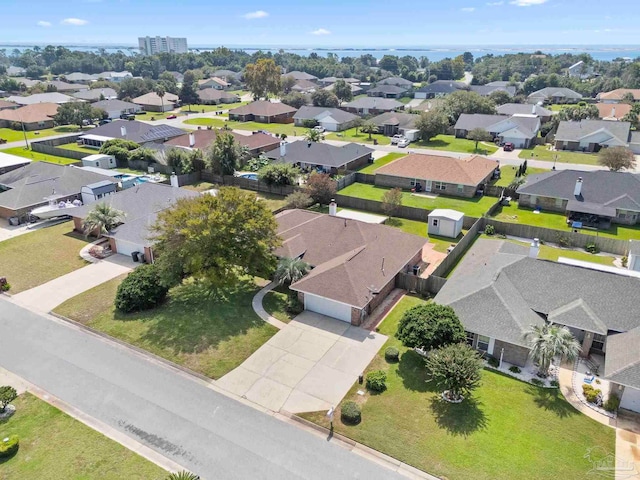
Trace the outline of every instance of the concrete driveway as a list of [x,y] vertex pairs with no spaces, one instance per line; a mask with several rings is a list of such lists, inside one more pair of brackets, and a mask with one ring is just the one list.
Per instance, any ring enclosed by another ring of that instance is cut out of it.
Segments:
[[216,382],[218,386],[273,411],[283,410],[292,413],[323,410],[338,404],[386,341],[387,337],[313,312],[306,311],[300,314],[259,349],[240,366]]

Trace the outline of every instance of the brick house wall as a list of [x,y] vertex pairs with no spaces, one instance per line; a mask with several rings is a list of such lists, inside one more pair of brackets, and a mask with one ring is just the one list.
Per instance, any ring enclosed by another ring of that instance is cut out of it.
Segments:
[[518,202],[518,205],[531,208],[535,208],[537,206],[541,207],[543,211],[551,211],[565,213],[568,200],[563,199],[558,202],[556,198],[550,197],[544,197],[525,194],[520,194]]
[[[444,186],[444,190],[439,189],[435,189],[435,182],[432,182],[431,192],[455,197],[470,198],[475,196],[478,186],[463,185],[459,191],[457,184],[445,183]],[[398,187],[404,190],[409,190],[413,188],[412,182],[413,178],[402,177],[380,174],[375,174],[375,185],[394,188]],[[424,188],[425,179],[416,179]],[[481,183],[486,183],[486,180]]]
[[113,253],[118,253],[117,251],[116,242],[114,238],[109,238],[109,246]]
[[346,169],[349,170],[356,170],[369,164],[370,160],[372,156],[370,153],[368,153],[351,161],[346,164]]

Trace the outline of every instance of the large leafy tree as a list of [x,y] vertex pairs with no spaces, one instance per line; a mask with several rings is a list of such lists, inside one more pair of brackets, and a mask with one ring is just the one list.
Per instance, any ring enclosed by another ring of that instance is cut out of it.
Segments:
[[429,379],[435,383],[439,388],[447,392],[447,398],[454,401],[460,401],[463,395],[467,395],[480,385],[483,363],[478,352],[466,344],[462,343],[455,343],[437,349],[430,352],[426,359],[426,366]]
[[83,230],[85,235],[87,236],[93,233],[98,233],[100,236],[106,234],[124,221],[125,217],[124,212],[114,208],[106,203],[102,202],[98,202],[87,215],[83,222]]
[[554,324],[545,324],[541,326],[537,325],[532,325],[524,335],[524,339],[528,344],[530,348],[530,355],[533,361],[538,364],[539,375],[543,377],[548,376],[551,363],[554,357],[558,356],[564,359],[571,361],[575,360],[580,352],[581,346],[567,327],[561,326]]
[[482,141],[483,142],[490,141],[492,140],[492,136],[489,132],[482,128],[474,128],[467,134],[467,139],[471,140],[475,142],[475,146],[474,151],[478,151],[478,143]]
[[280,259],[274,276],[274,281],[282,286],[289,286],[301,279],[310,271],[311,267],[309,264],[300,259],[284,257]]
[[351,87],[344,79],[340,79],[335,82],[334,86],[333,91],[337,98],[342,102],[346,102],[351,101],[353,97],[353,93]]
[[603,166],[605,166],[612,171],[619,171],[624,169],[631,170],[635,169],[636,163],[635,157],[632,151],[624,147],[611,147],[600,150],[598,157],[598,163]]
[[464,328],[454,311],[451,307],[434,303],[427,303],[414,306],[405,312],[400,320],[396,336],[408,347],[418,347],[424,350],[429,350],[455,343],[463,342],[466,337]]
[[94,114],[99,114],[91,106],[91,104],[87,102],[69,102],[60,105],[56,114],[53,118],[58,125],[77,125],[81,127],[87,122],[91,122],[94,117]]
[[194,72],[190,71],[185,72],[183,80],[181,89],[179,94],[179,98],[182,104],[188,105],[190,111],[190,105],[199,103],[199,98],[197,94],[196,79]]
[[266,97],[270,94],[277,95],[281,89],[281,79],[280,68],[275,63],[273,59],[263,59],[256,60],[255,64],[251,63],[245,66],[244,78],[247,87],[252,93],[255,99]]
[[337,190],[337,183],[327,174],[314,172],[308,177],[307,181],[305,191],[313,200],[321,205],[327,205],[335,195]]
[[161,280],[166,286],[173,286],[190,276],[209,283],[213,289],[233,285],[241,277],[245,275],[269,278],[275,269],[276,260],[272,253],[279,243],[275,218],[269,209],[251,193],[245,192],[235,187],[221,187],[216,196],[208,195],[179,199],[174,206],[159,213],[157,222],[152,228],[152,238],[156,241],[154,250]]
[[241,146],[236,142],[234,137],[229,133],[223,132],[219,132],[214,141],[208,148],[204,158],[205,166],[210,169],[215,173],[221,175],[232,175],[239,166],[243,153]]
[[327,107],[338,107],[340,103],[339,99],[333,92],[326,90],[321,89],[314,92],[311,97],[314,106]]
[[439,110],[435,109],[421,114],[419,119],[416,122],[416,129],[418,129],[420,133],[420,138],[424,141],[428,141],[435,136],[444,133],[449,124],[447,116]]
[[[281,102],[294,108],[299,109],[303,106],[307,104],[307,97],[303,94],[299,92],[292,92],[281,97]],[[284,78],[290,78],[289,76]]]
[[475,92],[463,90],[459,90],[446,96],[443,102],[443,109],[447,116],[451,125],[455,124],[459,117],[463,113],[472,114],[476,113],[485,114],[495,114],[495,105],[491,99],[482,96]]
[[397,215],[402,205],[403,194],[401,188],[395,188],[388,190],[383,194],[381,206],[386,215],[392,217]]
[[293,185],[297,184],[297,180],[301,172],[296,166],[286,163],[270,163],[262,167],[258,172],[259,178],[268,185],[278,186]]

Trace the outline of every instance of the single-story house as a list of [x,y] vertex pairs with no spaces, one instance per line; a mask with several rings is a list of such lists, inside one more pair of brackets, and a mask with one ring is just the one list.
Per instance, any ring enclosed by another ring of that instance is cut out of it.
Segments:
[[25,75],[26,71],[24,68],[15,66],[9,66],[6,71],[7,75],[11,77],[17,77]]
[[562,87],[547,87],[530,94],[527,98],[527,102],[535,104],[537,103],[546,104],[546,103],[553,104],[566,104],[577,103],[584,97],[579,93],[568,88]]
[[206,89],[210,88],[218,90],[223,90],[229,88],[230,84],[221,78],[215,77],[215,76],[211,78],[198,80],[198,89]]
[[296,292],[305,309],[355,325],[361,325],[395,287],[396,277],[400,274],[411,272],[415,265],[421,265],[422,250],[425,243],[425,238],[405,233],[392,227],[303,210],[284,210],[275,216],[282,245],[274,252],[278,257],[300,258],[314,268],[304,277],[291,285],[290,289]]
[[334,146],[327,143],[315,142],[309,142],[301,140],[290,143],[282,142],[279,147],[267,152],[266,156],[273,160],[297,165],[304,169],[320,169],[326,172],[335,174],[340,170],[355,170],[371,162],[372,156],[374,150],[365,146],[353,143],[349,143],[340,147]]
[[[134,252],[144,252],[146,262],[153,262],[153,241],[149,239],[151,233],[149,229],[155,222],[159,212],[170,207],[180,198],[197,197],[199,193],[189,190],[164,184],[154,183],[143,183],[133,188],[126,189],[104,198],[102,202],[125,213],[124,222],[106,235],[109,239],[109,243],[112,251],[125,255],[130,255]],[[81,207],[73,212],[74,229],[82,231],[82,222],[95,206],[95,204]]]
[[588,65],[582,60],[570,66],[567,70],[567,76],[574,78],[578,78],[584,80],[592,77],[596,74],[594,72],[594,68],[592,65]]
[[400,77],[388,77],[377,82],[377,85],[390,85],[395,86],[402,87],[406,90],[413,88],[413,82],[407,80]]
[[634,89],[620,88],[607,92],[603,92],[598,94],[596,98],[599,102],[606,103],[620,103],[624,98],[627,94],[631,94],[635,102],[640,102],[640,89]]
[[447,80],[437,80],[437,81],[419,88],[414,91],[414,98],[419,99],[426,99],[442,97],[459,90],[467,90],[469,87],[466,83]]
[[283,73],[280,77],[284,77],[286,76],[294,78],[297,81],[301,80],[305,80],[315,82],[318,80],[318,77],[312,75],[305,72],[297,71],[290,71],[292,72]]
[[305,126],[306,122],[313,122],[328,131],[336,132],[345,130],[352,127],[354,123],[359,117],[352,113],[337,108],[308,106],[302,106],[295,114],[293,118],[295,126]]
[[167,92],[162,98],[155,92],[150,92],[146,94],[132,99],[132,102],[141,106],[143,110],[153,112],[164,112],[173,110],[179,105],[180,101],[177,95]]
[[[263,133],[255,133],[248,135],[241,134],[230,131],[225,131],[224,133],[232,134],[238,144],[248,149],[252,156],[256,156],[263,152],[271,151],[280,145],[280,139],[276,138],[275,136]],[[173,138],[167,141],[164,145],[171,146],[193,148],[203,150],[209,147],[215,140],[220,131],[215,129],[202,129],[195,130]]]
[[102,79],[110,81],[116,83],[120,83],[128,78],[133,78],[132,73],[128,71],[114,72],[116,71],[107,71],[96,74],[98,79]]
[[172,138],[180,136],[186,133],[181,129],[164,124],[158,125],[154,125],[134,120],[130,121],[122,120],[117,120],[97,127],[82,135],[78,139],[79,143],[86,146],[99,149],[106,141],[116,138],[130,140],[136,143],[141,144],[152,142],[165,142]]
[[109,119],[119,119],[122,115],[138,113],[142,111],[142,107],[137,104],[116,99],[111,99],[107,100],[103,100],[95,102],[92,107],[104,110],[107,114]]
[[488,96],[495,92],[499,91],[507,93],[511,98],[516,94],[517,88],[514,86],[500,86],[478,85],[469,86],[470,91],[477,93],[482,96]]
[[595,105],[598,109],[599,114],[599,118],[603,120],[616,121],[622,120],[625,116],[631,112],[631,105],[624,103],[596,103]]
[[37,104],[32,104],[11,110],[8,109],[0,111],[0,128],[11,127],[13,123],[17,122],[24,126],[24,129],[29,131],[50,128],[54,126],[54,117],[58,110],[59,105],[54,103],[41,103]]
[[607,171],[603,170],[592,171],[556,170],[527,176],[524,184],[517,189],[519,206],[531,208],[539,207],[543,210],[565,213],[569,222],[581,222],[583,226],[606,228],[612,223],[632,225],[640,223],[640,176],[632,173]]
[[543,124],[551,120],[553,112],[539,105],[508,103],[496,107],[497,114],[510,116],[517,115],[533,115],[540,118],[540,123]]
[[31,163],[31,160],[26,158],[4,153],[0,151],[0,175],[11,171]]
[[24,166],[0,175],[0,218],[7,218],[16,217],[23,221],[33,209],[48,204],[51,199],[58,201],[75,200],[81,198],[81,191],[84,186],[107,180],[117,185],[117,180],[80,169],[42,161],[30,163]]
[[11,109],[17,108],[19,105],[15,103],[7,101],[0,99],[0,110]]
[[367,95],[372,96],[386,98],[400,98],[407,93],[408,90],[404,87],[396,86],[397,85],[378,84],[377,86],[367,91]]
[[102,100],[106,100],[117,99],[117,93],[114,89],[110,88],[95,88],[97,89],[92,89],[80,91],[72,94],[75,98],[91,102],[96,102]]
[[95,167],[105,169],[111,169],[116,167],[116,161],[115,157],[111,155],[101,154],[93,154],[82,158],[82,165],[85,167]]
[[213,72],[211,77],[217,77],[222,79],[228,83],[240,82],[242,75],[242,72],[236,72],[229,70],[225,69],[221,69]]
[[497,162],[484,157],[475,155],[464,158],[457,158],[445,156],[418,154],[410,154],[381,167],[376,172],[374,185],[386,187],[399,188],[407,190],[414,189],[418,191],[431,192],[458,197],[472,198],[491,180],[495,172],[499,167]]
[[21,105],[28,105],[40,103],[54,103],[59,104],[78,101],[80,100],[71,96],[56,92],[49,92],[47,93],[42,93],[25,96],[14,95],[7,98],[4,100]]
[[326,77],[318,80],[318,83],[323,86],[328,86],[333,84],[339,80],[344,80],[346,83],[351,84],[359,83],[361,81],[355,78],[341,78],[333,76],[330,77]]
[[515,115],[511,116],[479,114],[463,114],[460,115],[454,127],[456,138],[466,138],[470,131],[477,128],[485,130],[491,134],[494,139],[497,138],[502,142],[508,142],[513,143],[516,148],[527,148],[531,146],[537,136],[541,125],[538,117],[534,115]]
[[43,83],[47,87],[53,87],[58,92],[69,93],[87,90],[89,86],[77,83],[69,83],[62,81],[49,81]]
[[416,122],[420,117],[420,115],[400,112],[386,112],[370,119],[378,128],[379,133],[389,137],[398,134],[403,135],[411,141],[418,140],[419,132],[416,128]]
[[518,366],[525,366],[531,349],[522,337],[532,325],[540,326],[547,322],[566,326],[581,344],[581,356],[597,355],[605,357],[604,377],[614,383],[611,390],[621,396],[623,408],[639,410],[637,401],[640,397],[638,377],[632,374],[638,369],[640,318],[637,314],[636,295],[640,288],[640,279],[628,276],[535,258],[540,247],[535,242],[529,248],[503,240],[479,239],[473,245],[434,299],[436,303],[448,305],[453,308],[466,330],[468,343],[482,352]]
[[223,103],[228,104],[239,102],[240,98],[236,95],[223,90],[219,90],[212,88],[205,88],[197,92],[200,104],[215,105]]
[[634,271],[640,272],[640,241],[634,240],[630,240],[629,247],[627,267],[629,270]]
[[449,209],[433,209],[428,216],[428,235],[441,236],[456,239],[462,231],[464,220],[464,213]]
[[97,76],[92,74],[87,74],[79,72],[72,72],[74,73],[63,75],[67,82],[88,84],[99,79]]
[[580,121],[561,121],[555,135],[555,148],[558,150],[565,150],[589,152],[597,152],[604,147],[612,147],[619,146],[631,148],[636,153],[640,153],[640,145],[636,144],[632,145],[632,133],[630,129],[631,126],[629,122],[615,122],[604,120],[582,120]]
[[173,76],[177,83],[180,84],[183,82],[184,78],[184,77],[183,73],[176,71],[168,71],[166,72]]
[[261,123],[292,123],[297,109],[283,103],[276,103],[268,101],[259,100],[246,105],[229,110],[229,120],[233,121],[246,122],[254,121]]
[[[355,96],[360,94],[364,92],[364,89],[360,86],[354,83],[348,83],[349,86],[353,95]],[[322,89],[333,92],[335,88],[335,83],[331,83],[325,87]]]
[[291,90],[295,92],[304,93],[311,93],[315,91],[318,87],[318,85],[312,81],[302,79],[304,80],[297,80],[295,84],[292,86]]
[[382,113],[397,110],[404,110],[405,105],[394,99],[390,99],[375,97],[361,97],[361,98],[341,104],[340,108],[349,112],[363,116],[372,115],[378,115]]

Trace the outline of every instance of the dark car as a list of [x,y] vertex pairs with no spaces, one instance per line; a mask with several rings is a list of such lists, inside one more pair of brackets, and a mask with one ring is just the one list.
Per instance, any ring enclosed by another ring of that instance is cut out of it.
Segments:
[[514,150],[514,146],[513,143],[507,142],[506,142],[503,147],[503,149],[506,153],[508,151],[512,151]]
[[110,119],[103,119],[98,122],[99,125],[104,125],[110,123],[111,123],[112,120]]

